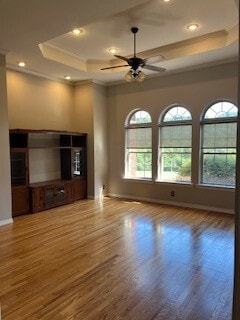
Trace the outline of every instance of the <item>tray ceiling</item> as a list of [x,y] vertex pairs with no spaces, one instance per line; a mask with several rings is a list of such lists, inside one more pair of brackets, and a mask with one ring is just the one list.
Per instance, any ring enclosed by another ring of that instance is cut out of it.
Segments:
[[[107,51],[112,47],[118,48],[118,55],[130,57],[133,52],[133,39],[130,28],[136,25],[139,29],[137,36],[137,52],[140,57],[156,56],[163,54],[164,60],[153,64],[167,69],[166,74],[192,68],[236,60],[238,56],[238,8],[235,0],[204,0],[198,1],[186,0],[176,1],[152,0],[148,1],[134,0],[111,1],[107,0],[70,1],[55,0],[49,1],[43,0],[37,3],[29,0],[12,0],[0,1],[0,52],[6,53],[8,67],[18,69],[17,62],[22,60],[26,63],[25,72],[40,74],[47,77],[61,80],[67,75],[71,75],[71,81],[94,80],[109,84],[115,81],[122,81],[129,68],[115,69],[101,72],[101,67],[118,65],[120,61]],[[199,29],[193,32],[186,30],[186,26],[191,23],[199,24]],[[75,27],[81,28],[82,32],[79,36],[74,36],[71,30]],[[148,71],[147,76],[159,76],[156,72]]]

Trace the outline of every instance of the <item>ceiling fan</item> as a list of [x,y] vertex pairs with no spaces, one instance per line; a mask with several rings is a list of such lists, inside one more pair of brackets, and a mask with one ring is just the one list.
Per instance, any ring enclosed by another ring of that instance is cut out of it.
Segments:
[[[141,58],[136,56],[136,33],[138,32],[138,28],[136,27],[132,27],[131,30],[134,36],[134,53],[133,57],[129,58],[127,58],[123,56],[118,55],[114,55],[115,57],[125,61],[127,64],[109,67],[102,68],[101,70],[105,70],[123,67],[129,66],[131,67],[127,74],[125,76],[125,80],[129,82],[135,80],[139,82],[142,82],[145,78],[145,74],[138,68],[141,68],[158,72],[164,72],[166,69],[148,64],[148,61],[155,60],[156,60],[156,57],[151,57],[144,59]],[[160,55],[159,55],[157,60],[162,60],[164,57]]]

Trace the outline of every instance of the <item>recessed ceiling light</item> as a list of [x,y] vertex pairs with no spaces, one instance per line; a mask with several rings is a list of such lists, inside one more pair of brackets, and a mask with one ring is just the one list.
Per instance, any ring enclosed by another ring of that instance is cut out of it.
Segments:
[[25,67],[25,62],[21,61],[19,63],[18,61],[18,66],[23,67]]
[[162,0],[165,2],[170,2],[170,0]]
[[71,77],[69,76],[65,76],[66,81],[67,80],[71,80]]
[[119,52],[119,49],[114,47],[111,48],[110,47],[107,51],[112,54],[115,54]]
[[186,29],[190,31],[194,31],[198,29],[199,27],[199,25],[195,23],[192,23],[188,25],[187,24]]
[[83,30],[78,28],[74,28],[72,31],[73,34],[75,35],[79,35],[83,33]]

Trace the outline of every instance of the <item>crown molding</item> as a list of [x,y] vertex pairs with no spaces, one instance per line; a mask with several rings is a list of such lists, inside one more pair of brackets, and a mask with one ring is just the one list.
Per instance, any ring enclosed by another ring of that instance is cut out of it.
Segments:
[[7,63],[6,68],[9,70],[15,71],[21,73],[28,74],[39,77],[43,78],[60,83],[65,84],[72,86],[74,85],[74,83],[70,81],[62,79],[45,74],[44,74],[30,70],[26,69],[23,69],[19,70],[19,68],[15,66],[9,65]]

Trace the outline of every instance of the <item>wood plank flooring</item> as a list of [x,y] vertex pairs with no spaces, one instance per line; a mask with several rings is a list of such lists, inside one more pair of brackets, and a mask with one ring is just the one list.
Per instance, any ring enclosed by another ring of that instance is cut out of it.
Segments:
[[124,320],[182,320],[208,320],[212,319],[231,320],[233,274],[234,216],[169,206],[116,199],[104,198],[103,201],[86,200],[40,213],[14,218],[14,224],[0,227],[0,300],[2,312],[2,320]]

